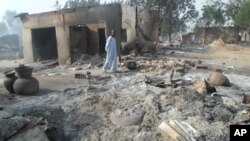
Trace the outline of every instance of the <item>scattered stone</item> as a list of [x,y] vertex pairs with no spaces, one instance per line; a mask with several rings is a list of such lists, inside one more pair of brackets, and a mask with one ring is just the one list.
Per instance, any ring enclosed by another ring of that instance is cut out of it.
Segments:
[[75,74],[75,78],[78,79],[86,79],[86,75],[84,74]]
[[234,69],[236,67],[232,66],[226,66],[227,69]]
[[18,135],[9,141],[49,141],[48,137],[46,135],[43,130],[38,127],[33,127],[35,128],[30,129],[27,131],[23,133]]
[[233,123],[231,124],[245,124],[250,122],[250,112],[245,110],[241,111],[240,111],[236,114],[231,122]]
[[193,61],[189,60],[184,60],[183,63],[193,67],[195,66],[195,63]]
[[202,64],[202,61],[200,60],[199,59],[197,63],[199,64]]
[[145,75],[140,75],[135,77],[134,77],[128,81],[130,85],[134,85],[135,84],[144,82],[149,83],[151,83],[151,80]]
[[196,69],[208,69],[208,66],[202,65],[198,65],[197,64]]
[[225,75],[220,72],[216,72],[214,71],[210,73],[209,76],[208,81],[211,85],[218,86],[230,86],[230,83],[228,79]]
[[5,117],[5,119],[10,117],[13,116],[13,113],[7,112],[9,111],[1,110],[0,113],[0,119],[4,119]]
[[216,68],[215,71],[218,72],[222,73],[224,71],[221,69]]
[[27,124],[31,121],[30,120],[26,118],[18,116],[13,116],[13,117],[6,119],[0,119],[0,130],[2,133],[3,139],[6,139],[10,137],[16,133]]
[[152,135],[151,134],[153,133],[147,132],[140,132],[139,134],[134,137],[134,141],[152,141],[153,139],[152,140]]
[[216,92],[216,91],[215,87],[211,86],[206,80],[199,80],[190,88],[196,92],[200,93],[201,94],[210,94],[214,92]]
[[90,95],[92,96],[87,96],[84,100],[84,104],[82,105],[91,106],[98,103],[99,99],[99,97],[94,95]]
[[176,67],[174,68],[175,72],[176,72],[184,74],[185,72],[185,68],[183,67]]
[[116,111],[111,113],[110,118],[111,122],[116,125],[119,126],[123,127],[128,126],[137,125],[141,123],[143,119],[144,115],[144,111],[143,111],[140,109],[131,110],[127,111],[123,111],[118,109]]
[[71,65],[72,61],[71,62],[71,57],[67,59],[69,60],[66,61],[66,65]]

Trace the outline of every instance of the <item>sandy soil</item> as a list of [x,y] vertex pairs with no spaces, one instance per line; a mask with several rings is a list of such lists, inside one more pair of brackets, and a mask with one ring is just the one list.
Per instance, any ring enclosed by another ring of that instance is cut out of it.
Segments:
[[250,68],[250,62],[249,64],[250,54],[250,47],[248,47],[232,44],[224,44],[216,43],[216,42],[209,45],[209,50],[200,56],[198,57],[202,58],[204,58],[203,57],[208,59],[212,62],[214,62],[220,64],[226,63],[225,64],[234,66],[238,68],[243,68],[247,69]]

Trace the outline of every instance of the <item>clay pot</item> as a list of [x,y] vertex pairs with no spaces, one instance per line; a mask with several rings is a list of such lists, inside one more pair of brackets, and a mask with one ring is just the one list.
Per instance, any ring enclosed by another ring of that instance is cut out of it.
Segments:
[[37,79],[33,77],[32,77],[28,79],[21,78],[17,79],[14,84],[14,90],[16,94],[25,95],[34,95],[37,91],[38,93],[39,87],[39,83]]
[[126,67],[130,70],[135,70],[137,66],[136,62],[131,60],[126,62],[125,63]]
[[4,84],[5,88],[9,91],[10,94],[14,94],[15,93],[13,87],[13,85],[17,78],[15,75],[15,71],[6,71],[8,72],[4,72],[4,73],[6,77],[4,80]]
[[21,78],[31,78],[32,76],[33,67],[21,65],[19,67],[15,68],[15,70],[17,74],[18,77]]
[[214,71],[210,73],[209,76],[208,81],[211,85],[218,86],[230,86],[230,82],[228,78],[223,74],[220,72]]
[[16,94],[25,95],[34,95],[37,91],[38,93],[39,87],[39,83],[37,79],[33,77],[32,78],[32,73],[33,67],[23,66],[23,65],[16,68],[15,69],[15,70],[19,78],[16,80],[13,87]]

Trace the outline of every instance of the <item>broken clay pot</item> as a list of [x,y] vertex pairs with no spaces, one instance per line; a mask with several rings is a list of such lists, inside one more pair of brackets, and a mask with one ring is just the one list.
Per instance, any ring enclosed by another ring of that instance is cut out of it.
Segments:
[[15,93],[13,87],[13,85],[17,78],[15,75],[15,71],[6,71],[8,72],[4,72],[4,73],[6,77],[4,80],[4,85],[6,89],[7,89],[10,94],[14,94]]
[[13,88],[14,88],[14,92],[17,94],[24,95],[34,95],[37,91],[38,93],[39,87],[39,83],[37,79],[33,77],[32,76],[33,67],[26,66],[22,65],[18,66],[20,67],[15,68],[15,70],[19,78],[15,81]]

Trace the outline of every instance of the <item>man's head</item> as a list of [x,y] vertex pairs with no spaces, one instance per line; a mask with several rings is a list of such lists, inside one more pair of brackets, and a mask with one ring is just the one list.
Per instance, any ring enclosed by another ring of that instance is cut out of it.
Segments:
[[115,37],[116,32],[114,31],[116,30],[112,30],[111,32],[111,36],[114,37]]

